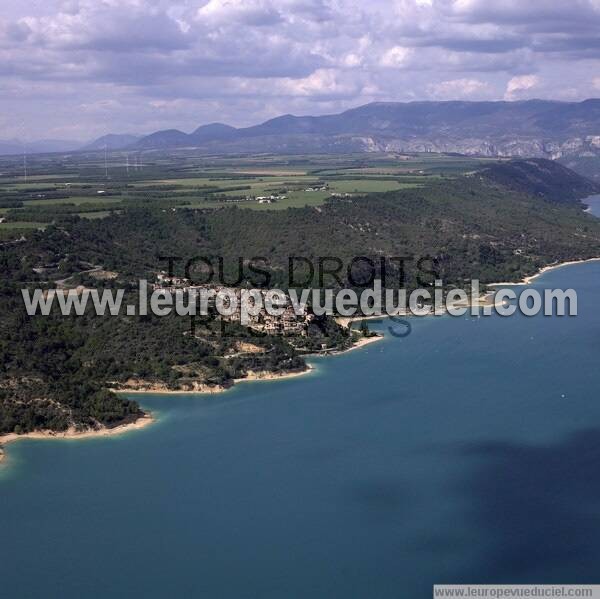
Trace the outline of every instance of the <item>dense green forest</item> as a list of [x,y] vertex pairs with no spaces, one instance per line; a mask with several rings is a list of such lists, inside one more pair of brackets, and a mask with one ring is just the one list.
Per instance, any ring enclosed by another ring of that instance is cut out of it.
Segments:
[[[58,212],[44,231],[30,231],[19,240],[0,245],[0,266],[4,274],[0,283],[0,432],[23,432],[43,428],[62,430],[73,425],[84,428],[100,424],[111,426],[139,417],[140,409],[135,402],[122,399],[108,390],[132,378],[161,382],[175,389],[191,379],[226,386],[249,370],[298,370],[304,367],[302,354],[322,347],[343,348],[351,342],[350,334],[328,319],[313,327],[306,338],[260,336],[234,324],[223,334],[221,323],[209,318],[193,324],[180,317],[98,317],[27,316],[20,295],[21,288],[54,287],[57,281],[70,285],[129,287],[132,294],[137,277],[152,279],[167,266],[166,256],[174,257],[175,273],[204,278],[207,260],[222,270],[228,285],[300,286],[288,278],[289,257],[303,257],[317,268],[320,259],[327,258],[329,267],[344,266],[320,282],[317,270],[297,269],[304,286],[360,286],[364,263],[348,273],[347,267],[357,255],[386,266],[386,286],[415,288],[440,277],[450,286],[475,277],[482,281],[517,280],[548,263],[600,255],[600,221],[583,212],[579,199],[597,190],[594,184],[549,161],[520,161],[514,164],[503,164],[451,179],[435,180],[420,188],[348,197],[331,197],[324,205],[262,212],[231,207],[212,209],[131,207],[94,221]],[[116,274],[109,280],[95,280],[89,272],[99,267]],[[246,339],[257,349],[250,353],[238,350],[240,341]],[[250,259],[259,257],[260,273],[248,269]],[[402,266],[391,258],[405,258]],[[196,267],[186,272],[186,263]]]
[[[236,282],[239,258],[261,257],[272,276],[271,284],[287,287],[289,256],[306,257],[315,265],[319,257],[336,257],[346,265],[355,257],[405,256],[406,285],[416,284],[417,260],[431,255],[439,262],[439,273],[447,283],[456,283],[476,275],[483,281],[517,280],[550,262],[597,254],[598,222],[582,211],[578,199],[594,192],[595,185],[555,163],[540,160],[526,163],[536,171],[523,174],[523,163],[518,160],[512,172],[509,165],[499,165],[469,176],[431,182],[427,187],[346,198],[332,198],[323,206],[259,212],[232,207],[213,209],[169,209],[133,208],[93,222],[72,216],[58,219],[43,232],[28,233],[27,240],[5,253],[4,260],[18,256],[16,271],[7,270],[8,278],[32,281],[43,276],[33,274],[31,268],[40,264],[58,264],[57,278],[82,270],[81,261],[118,272],[124,280],[142,276],[151,278],[168,263],[160,257],[173,256],[181,258],[173,263],[177,274],[184,275],[187,262],[200,266],[199,257],[209,258],[214,266],[221,257],[227,281]],[[570,179],[565,185],[565,169]],[[313,283],[319,284],[317,271]],[[555,200],[559,192],[562,202]]]

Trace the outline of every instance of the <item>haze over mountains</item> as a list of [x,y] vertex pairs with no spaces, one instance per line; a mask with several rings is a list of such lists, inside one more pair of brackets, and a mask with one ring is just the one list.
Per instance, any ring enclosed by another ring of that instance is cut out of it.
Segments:
[[0,140],[0,155],[8,155],[21,154],[25,151],[29,153],[47,153],[71,151],[81,146],[80,142],[63,140],[39,140],[24,143],[17,139],[11,139],[9,140]]
[[276,153],[333,153],[382,151],[413,152],[453,152],[470,155],[544,157],[553,159],[571,156],[600,156],[600,99],[589,99],[579,103],[538,100],[515,102],[474,102],[452,101],[447,102],[373,103],[333,115],[317,116],[281,116],[252,127],[238,128],[218,123],[201,126],[190,134],[175,129],[159,131],[140,138],[129,135],[114,134],[103,137],[81,148],[70,148],[88,151],[101,150],[106,146],[110,150],[161,150],[175,148],[194,148],[211,153],[269,152]]
[[112,150],[119,150],[134,145],[141,137],[129,134],[109,134],[99,138],[92,142],[80,148],[83,151],[100,151],[105,149]]

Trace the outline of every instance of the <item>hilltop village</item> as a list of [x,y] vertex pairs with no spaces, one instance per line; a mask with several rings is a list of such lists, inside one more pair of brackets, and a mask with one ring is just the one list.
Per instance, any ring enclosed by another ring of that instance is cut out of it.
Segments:
[[[249,321],[246,326],[255,331],[271,335],[296,335],[307,336],[309,325],[316,320],[316,316],[305,306],[299,306],[294,308],[288,295],[284,294],[279,303],[280,313],[276,315],[267,313],[264,307],[256,314],[248,314]],[[222,285],[195,285],[187,278],[171,276],[165,272],[161,272],[156,276],[156,281],[152,286],[153,291],[173,294],[194,292],[198,293],[202,290],[210,290],[217,293],[226,289],[233,289]],[[240,311],[236,310],[230,315],[217,315],[218,319],[231,322],[240,322],[241,318]],[[243,288],[235,288],[236,297],[239,303]],[[267,290],[260,290],[262,297],[262,305],[265,305]]]

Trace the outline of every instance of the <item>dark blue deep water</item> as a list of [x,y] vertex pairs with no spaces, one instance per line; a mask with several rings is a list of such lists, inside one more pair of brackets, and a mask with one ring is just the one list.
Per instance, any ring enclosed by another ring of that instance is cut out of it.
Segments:
[[104,598],[108,597],[298,598],[426,598],[433,583],[598,583],[600,573],[600,262],[557,269],[534,281],[534,287],[574,287],[579,293],[579,316],[573,318],[515,317],[413,319],[412,334],[402,339],[392,337],[343,356],[314,360],[315,373],[288,381],[247,383],[219,396],[150,396],[142,400],[160,419],[154,426],[116,438],[79,441],[22,441],[9,447],[7,464],[0,468],[0,597]]

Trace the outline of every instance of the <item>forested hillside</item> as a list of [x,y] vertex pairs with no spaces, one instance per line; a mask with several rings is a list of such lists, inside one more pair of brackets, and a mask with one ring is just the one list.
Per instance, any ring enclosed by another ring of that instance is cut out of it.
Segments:
[[526,160],[517,160],[505,163],[497,163],[483,170],[482,175],[490,181],[495,182],[508,189],[523,193],[528,193],[555,202],[577,204],[583,197],[600,192],[600,185],[579,175],[561,164],[542,159],[533,158]]
[[[302,351],[326,346],[347,347],[349,335],[329,321],[302,340],[264,336],[251,341],[259,349],[251,355],[241,355],[235,343],[250,334],[240,326],[219,337],[213,321],[202,322],[192,334],[188,319],[149,317],[96,317],[26,316],[20,293],[22,287],[56,286],[56,281],[78,284],[134,288],[138,277],[152,278],[167,265],[164,256],[180,257],[174,264],[179,275],[187,259],[205,257],[218,264],[221,257],[227,282],[261,284],[247,269],[237,282],[239,257],[244,267],[252,257],[262,257],[261,263],[270,275],[269,285],[288,288],[288,257],[305,257],[316,266],[320,257],[339,259],[346,267],[356,255],[378,260],[382,258],[405,257],[405,269],[389,264],[387,286],[418,287],[418,259],[428,257],[427,270],[435,270],[447,285],[460,285],[473,277],[485,282],[517,280],[551,262],[600,256],[600,221],[586,213],[575,199],[595,190],[591,183],[554,163],[531,161],[509,164],[449,180],[433,181],[425,187],[364,196],[332,198],[323,206],[260,212],[233,207],[209,210],[185,208],[169,209],[133,208],[94,222],[71,216],[59,218],[44,231],[31,232],[24,240],[0,247],[0,266],[4,272],[0,285],[0,432],[118,424],[139,416],[137,403],[122,400],[106,389],[134,378],[161,382],[174,388],[189,380],[225,386],[248,370],[294,370],[303,368]],[[115,273],[111,280],[96,280],[88,273],[96,266]],[[344,268],[339,283],[330,275],[325,286],[347,284]],[[316,272],[312,286],[320,286]]]

